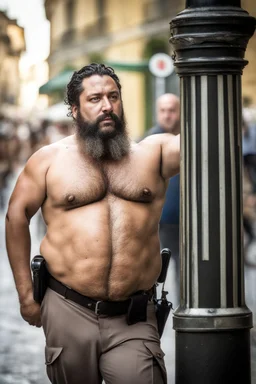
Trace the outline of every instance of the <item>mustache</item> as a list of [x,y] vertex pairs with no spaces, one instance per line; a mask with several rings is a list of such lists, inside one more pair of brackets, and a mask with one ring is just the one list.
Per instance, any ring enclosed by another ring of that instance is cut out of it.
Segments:
[[115,113],[111,112],[109,113],[100,115],[96,120],[96,124],[97,124],[103,121],[107,118],[111,118],[114,122],[118,122],[120,120],[118,116]]
[[[125,131],[126,127],[126,124],[124,116],[123,111],[120,117],[113,112],[102,113],[92,122],[87,121],[82,118],[80,111],[78,111],[76,122],[78,134],[79,134],[80,138],[87,139],[88,137],[97,138],[99,137],[105,140],[109,139]],[[115,128],[112,132],[101,132],[99,125],[103,121],[107,118],[110,118],[114,122]]]

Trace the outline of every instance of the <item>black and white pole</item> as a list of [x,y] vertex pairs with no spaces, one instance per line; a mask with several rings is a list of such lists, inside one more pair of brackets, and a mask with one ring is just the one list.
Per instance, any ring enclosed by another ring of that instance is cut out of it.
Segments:
[[237,382],[247,384],[251,383],[250,362],[250,329],[252,325],[252,312],[246,307],[244,289],[244,266],[242,224],[241,113],[241,79],[242,71],[247,62],[244,57],[247,44],[255,29],[255,19],[240,7],[240,0],[187,0],[186,9],[177,15],[170,23],[171,35],[170,39],[176,71],[180,78],[181,106],[181,225],[180,240],[181,262],[181,302],[174,314],[173,322],[176,333],[176,384],[213,384]]

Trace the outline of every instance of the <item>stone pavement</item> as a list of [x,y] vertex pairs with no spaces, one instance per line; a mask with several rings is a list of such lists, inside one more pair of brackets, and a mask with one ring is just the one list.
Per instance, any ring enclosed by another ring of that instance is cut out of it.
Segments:
[[[44,347],[45,343],[42,329],[29,326],[20,316],[18,302],[12,275],[6,253],[4,237],[4,222],[5,208],[0,214],[0,324],[0,384],[50,384],[45,372],[44,357]],[[255,268],[251,267],[246,267],[245,274],[245,283],[247,305],[254,314],[254,324],[256,324],[256,240],[248,250],[248,259],[255,264]],[[165,358],[168,376],[168,384],[174,384],[175,344],[174,346],[175,334],[172,328],[172,316],[170,316],[162,338],[162,348],[166,354]],[[39,216],[37,215],[31,220],[32,248],[32,255],[38,254],[39,250],[38,222]],[[256,333],[255,326],[251,332],[252,364],[252,384],[256,384]],[[170,268],[165,287],[170,293],[169,296],[171,300],[171,297],[173,276]],[[10,182],[9,188],[6,192],[6,199],[9,198],[9,194],[13,187],[15,180],[14,177]]]

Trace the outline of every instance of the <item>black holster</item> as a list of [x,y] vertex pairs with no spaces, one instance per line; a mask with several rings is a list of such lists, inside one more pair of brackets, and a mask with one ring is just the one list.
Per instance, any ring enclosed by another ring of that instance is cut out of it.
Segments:
[[147,308],[149,297],[149,295],[145,293],[140,293],[142,294],[135,294],[131,296],[127,314],[126,318],[127,320],[127,324],[130,325],[134,324],[138,322],[145,321],[147,320]]
[[161,339],[165,326],[166,322],[168,318],[170,311],[172,308],[172,303],[170,302],[165,298],[162,295],[161,299],[155,301],[156,317],[157,320],[158,332]]
[[48,277],[49,275],[46,267],[46,263],[44,258],[40,255],[36,255],[32,260],[31,263],[31,267],[33,279],[33,297],[36,302],[40,304],[43,300],[48,284]]
[[161,298],[157,299],[156,289],[155,292],[155,306],[157,323],[160,339],[163,333],[165,325],[169,315],[170,311],[172,308],[172,303],[167,300],[167,296],[168,292],[164,290],[164,285],[166,278],[170,259],[171,255],[171,251],[167,248],[164,248],[161,252],[162,263],[162,267],[161,272],[158,278],[157,283],[163,283],[161,293]]

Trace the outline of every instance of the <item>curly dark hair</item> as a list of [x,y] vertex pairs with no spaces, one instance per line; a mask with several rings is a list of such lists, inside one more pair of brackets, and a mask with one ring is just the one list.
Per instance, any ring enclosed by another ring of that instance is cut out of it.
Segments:
[[68,112],[67,116],[74,118],[72,112],[72,106],[74,105],[79,106],[79,98],[84,89],[82,85],[83,79],[89,77],[93,75],[99,75],[101,76],[106,75],[111,77],[115,82],[121,94],[121,86],[120,81],[118,77],[114,72],[113,68],[105,66],[104,64],[92,63],[83,67],[79,70],[74,72],[67,86],[66,91],[66,96],[64,100],[65,103],[68,107],[69,112]]

